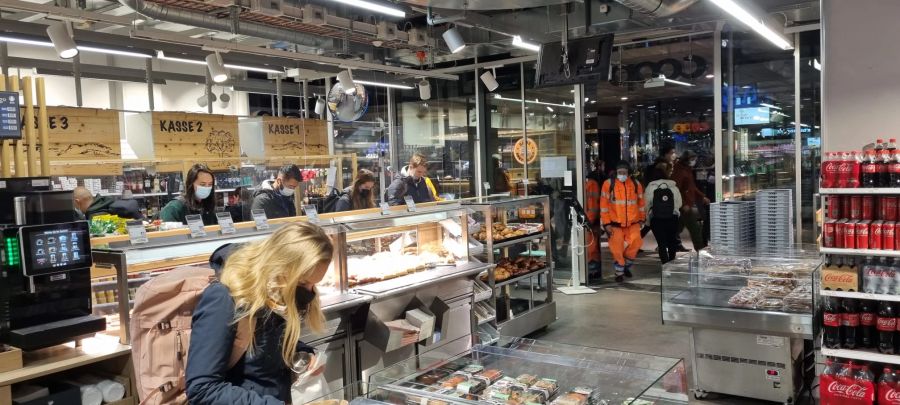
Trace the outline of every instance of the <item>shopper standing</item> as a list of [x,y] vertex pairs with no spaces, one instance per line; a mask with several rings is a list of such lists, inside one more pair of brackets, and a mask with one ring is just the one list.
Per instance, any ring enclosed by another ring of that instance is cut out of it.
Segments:
[[694,171],[693,169],[697,161],[697,155],[693,151],[687,150],[682,155],[675,165],[672,177],[682,194],[682,203],[680,219],[681,227],[686,227],[690,234],[694,246],[694,250],[698,251],[704,248],[706,244],[702,234],[702,230],[699,221],[699,210],[696,205],[702,202],[703,204],[707,205],[711,202],[700,189],[696,186]]
[[373,172],[361,168],[352,186],[344,190],[345,192],[336,203],[334,211],[339,212],[354,210],[368,209],[376,207],[372,191],[375,185],[375,177]]
[[661,162],[652,169],[655,180],[649,183],[646,189],[644,198],[646,205],[647,218],[649,219],[650,227],[658,244],[658,252],[662,265],[674,259],[677,251],[679,235],[678,229],[679,215],[682,200],[680,192],[674,180],[668,179],[671,165]]
[[622,282],[624,277],[632,277],[631,268],[642,243],[640,233],[641,227],[645,220],[643,187],[631,176],[631,169],[628,163],[623,161],[616,165],[616,178],[605,181],[601,191],[600,203],[601,221],[605,229],[609,234],[609,247],[615,261],[616,282]]
[[187,223],[186,216],[200,214],[205,225],[213,225],[217,224],[215,213],[217,203],[215,189],[215,180],[212,172],[205,164],[197,163],[192,166],[188,173],[182,194],[164,206],[160,213],[160,219],[165,222],[178,222]]
[[493,170],[491,186],[492,186],[492,192],[499,193],[504,193],[512,191],[511,181],[509,173],[502,165],[501,155],[495,153],[491,158],[492,160]]
[[[333,246],[327,234],[318,226],[303,222],[284,225],[268,238],[242,246],[228,257],[219,275],[219,282],[210,284],[203,292],[193,313],[191,341],[198,343],[189,346],[185,376],[188,402],[193,405],[249,404],[258,405],[282,405],[291,401],[291,383],[295,374],[306,372],[307,365],[313,364],[313,349],[300,342],[303,324],[317,333],[324,329],[324,318],[315,287],[325,276],[332,258]],[[228,364],[234,344],[237,322],[248,318],[252,332],[249,348],[241,360],[229,369]]]
[[292,217],[297,215],[294,195],[302,180],[302,174],[298,166],[292,164],[282,167],[274,180],[266,180],[262,182],[259,188],[254,194],[253,200],[251,206],[251,211],[261,209],[265,211],[266,217],[270,219],[275,218]]
[[[656,170],[656,166],[661,163],[668,163],[670,166],[675,164],[676,156],[675,148],[671,145],[660,147],[659,156],[649,165],[643,170],[642,184],[646,190],[650,183],[661,178],[662,177],[657,177],[658,173]],[[645,237],[651,230],[649,224],[645,224],[641,231],[641,238]]]
[[423,155],[416,153],[411,159],[408,166],[395,176],[392,182],[385,193],[385,200],[391,205],[401,205],[405,203],[405,197],[410,195],[415,203],[422,203],[435,201],[435,193],[429,185],[427,178],[427,159]]
[[601,220],[601,188],[607,179],[605,172],[605,162],[600,159],[594,159],[592,171],[587,176],[585,188],[585,211],[590,229],[590,234],[586,241],[588,252],[588,274],[601,271],[601,245],[600,238],[603,232],[603,228]]

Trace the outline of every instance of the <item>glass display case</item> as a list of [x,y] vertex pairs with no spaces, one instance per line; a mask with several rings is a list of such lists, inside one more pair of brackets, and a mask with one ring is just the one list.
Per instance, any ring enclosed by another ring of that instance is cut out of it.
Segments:
[[470,250],[473,255],[488,263],[496,264],[495,268],[482,274],[480,280],[492,293],[484,298],[487,308],[483,308],[484,316],[478,315],[479,333],[488,340],[482,339],[482,343],[488,343],[497,333],[507,336],[524,336],[556,320],[556,310],[552,294],[553,270],[550,230],[550,204],[547,196],[518,197],[491,196],[464,200],[463,204],[472,210],[473,225],[469,228],[475,245]]
[[450,356],[423,355],[401,362],[374,375],[367,381],[368,387],[367,399],[383,403],[398,404],[420,403],[425,404],[464,403],[551,404],[561,405],[614,404],[688,404],[687,383],[683,360],[518,338],[503,337],[496,346],[476,345],[472,349]]

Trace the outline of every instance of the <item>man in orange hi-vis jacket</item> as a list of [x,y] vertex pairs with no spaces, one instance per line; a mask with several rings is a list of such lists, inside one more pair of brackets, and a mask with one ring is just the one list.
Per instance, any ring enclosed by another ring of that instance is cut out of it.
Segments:
[[632,277],[631,267],[642,244],[640,231],[645,219],[643,192],[643,187],[631,176],[629,163],[623,161],[616,166],[616,177],[610,179],[602,184],[600,201],[601,221],[605,230],[609,235],[609,247],[615,262],[616,282],[622,282],[625,277]]
[[586,248],[588,257],[588,271],[590,275],[599,273],[601,268],[601,243],[600,239],[603,229],[601,221],[600,208],[600,201],[601,187],[606,179],[604,160],[596,159],[593,164],[591,173],[587,177],[585,187],[585,213],[587,217],[590,228],[590,232],[585,237]]

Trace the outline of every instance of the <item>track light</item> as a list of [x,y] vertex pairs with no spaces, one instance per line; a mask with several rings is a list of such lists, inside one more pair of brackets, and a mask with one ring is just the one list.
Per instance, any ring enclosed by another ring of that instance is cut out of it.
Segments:
[[331,0],[333,1],[368,10],[377,12],[395,17],[405,18],[406,14],[403,10],[398,9],[386,6],[372,2],[363,0]]
[[222,61],[222,59],[218,52],[207,55],[205,59],[210,75],[212,79],[215,83],[220,83],[225,82],[228,78],[227,72]]
[[317,97],[317,99],[315,105],[314,110],[317,115],[321,116],[324,114],[326,106],[325,101],[322,97]]
[[218,97],[220,104],[220,108],[224,109],[228,107],[231,98],[229,94],[228,94],[224,92]]
[[464,40],[459,32],[456,27],[452,27],[443,33],[442,36],[444,40],[450,49],[451,53],[456,53],[460,51],[465,48],[466,44]]
[[499,87],[499,83],[496,81],[495,74],[489,71],[485,71],[480,77],[482,81],[486,87],[489,91],[494,91]]
[[753,15],[752,13],[733,0],[710,0],[716,5],[740,21],[778,47],[783,50],[789,50],[794,48],[791,42],[781,33],[777,32],[772,29],[758,16]]
[[520,36],[517,35],[513,37],[512,45],[521,48],[533,51],[540,51],[540,45],[536,44],[529,43],[522,40]]
[[423,79],[418,83],[420,95],[421,100],[429,100],[431,97],[431,93],[430,84],[427,79]]
[[197,104],[201,107],[206,108],[210,103],[214,103],[217,99],[216,94],[211,92],[208,94],[204,94],[200,96],[197,100]]
[[337,79],[342,86],[345,94],[352,94],[356,92],[356,86],[351,73],[349,69],[341,72],[337,75]]
[[73,37],[69,23],[64,21],[61,21],[48,26],[46,30],[49,37],[60,58],[67,59],[75,57],[79,52]]

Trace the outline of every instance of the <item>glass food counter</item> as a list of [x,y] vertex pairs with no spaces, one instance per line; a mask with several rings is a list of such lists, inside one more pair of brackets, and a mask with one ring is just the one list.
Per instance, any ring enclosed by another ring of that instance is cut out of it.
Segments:
[[475,256],[487,263],[496,264],[496,268],[483,274],[480,279],[484,289],[491,293],[485,295],[478,322],[480,335],[485,336],[481,343],[489,343],[492,335],[524,336],[550,324],[556,320],[556,305],[553,299],[552,289],[554,265],[552,261],[550,229],[550,204],[547,196],[518,197],[492,196],[464,200],[462,204],[473,210],[471,231],[474,247],[469,250]]
[[470,349],[453,355],[440,357],[424,354],[386,369],[369,378],[367,399],[383,403],[398,404],[418,403],[423,404],[478,403],[580,405],[619,404],[688,404],[687,385],[683,360],[525,339],[503,337],[496,346],[477,345]]
[[796,247],[775,254],[759,251],[723,252],[708,248],[694,254],[682,256],[662,267],[662,316],[664,322],[690,327],[690,340],[696,396],[703,397],[709,391],[787,403],[793,401],[797,393],[807,384],[808,369],[812,362],[811,340],[813,335],[813,278],[822,261],[817,252]]

